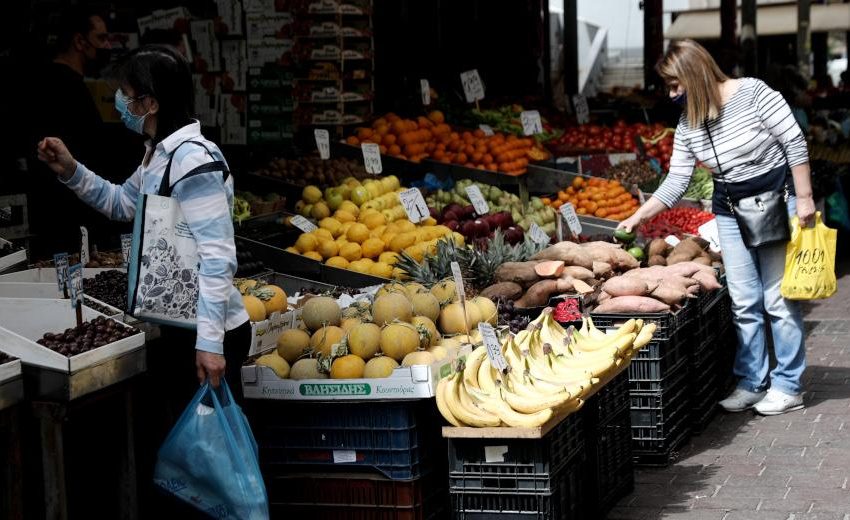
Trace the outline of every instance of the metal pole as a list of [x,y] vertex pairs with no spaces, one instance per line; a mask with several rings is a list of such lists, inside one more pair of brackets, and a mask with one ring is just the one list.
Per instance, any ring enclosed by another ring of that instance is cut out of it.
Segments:
[[563,71],[564,77],[564,90],[567,97],[566,106],[572,106],[571,96],[578,93],[578,76],[579,67],[578,60],[578,33],[577,10],[577,0],[564,0],[564,9],[563,20],[564,24],[563,35],[564,63]]
[[735,65],[736,29],[736,17],[737,13],[736,0],[721,0],[720,8],[721,30],[721,68],[727,73],[731,72]]
[[549,105],[552,99],[551,49],[551,20],[548,0],[539,2],[539,7],[542,12],[543,34],[542,58],[543,80],[543,87],[544,101]]
[[822,84],[828,77],[828,33],[824,32],[811,33],[812,65],[813,77],[818,83],[819,87],[825,86]]
[[756,76],[758,67],[757,46],[757,15],[756,0],[742,0],[741,11],[742,24],[740,38],[743,55],[743,63],[744,75],[752,77]]
[[810,71],[810,52],[811,44],[810,15],[810,0],[800,0],[797,2],[798,10],[797,19],[798,23],[797,38],[797,56],[798,68],[801,74],[808,79],[811,76]]
[[654,70],[654,66],[661,57],[663,53],[663,0],[642,0],[641,5],[644,11],[644,84],[645,88],[658,84],[659,79]]

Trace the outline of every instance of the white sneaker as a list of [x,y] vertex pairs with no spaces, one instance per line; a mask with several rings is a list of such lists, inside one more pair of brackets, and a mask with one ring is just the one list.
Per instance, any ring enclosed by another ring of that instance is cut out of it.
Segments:
[[765,397],[755,405],[754,409],[758,413],[766,416],[779,415],[784,413],[802,409],[804,407],[802,394],[794,395],[787,394],[778,390],[769,389]]
[[751,392],[737,387],[727,398],[718,403],[722,408],[728,412],[740,412],[751,408],[757,403],[763,400],[765,396],[765,392]]

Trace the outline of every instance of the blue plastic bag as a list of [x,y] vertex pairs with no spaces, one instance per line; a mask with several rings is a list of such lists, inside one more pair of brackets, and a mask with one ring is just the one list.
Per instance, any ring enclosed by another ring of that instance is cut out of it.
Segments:
[[243,412],[233,399],[227,384],[222,380],[220,387],[214,390],[208,383],[201,387],[159,450],[154,476],[155,483],[165,491],[218,519],[260,520],[269,518],[267,495],[259,467],[257,445]]

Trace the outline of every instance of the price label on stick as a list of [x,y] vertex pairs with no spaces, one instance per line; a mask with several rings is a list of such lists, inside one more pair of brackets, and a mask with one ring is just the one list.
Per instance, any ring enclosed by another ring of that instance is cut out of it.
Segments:
[[480,189],[477,185],[470,185],[465,188],[467,194],[477,214],[484,215],[490,212],[489,206]]
[[81,237],[80,260],[81,264],[85,266],[89,263],[90,257],[89,238],[89,234],[87,228],[83,226],[80,226]]
[[317,148],[321,159],[326,160],[330,158],[330,149],[329,134],[328,130],[324,129],[314,129],[314,135],[315,139]]
[[468,71],[461,73],[460,77],[462,84],[466,100],[469,104],[483,99],[485,95],[484,87],[477,69],[473,69]]
[[418,223],[430,217],[430,213],[427,205],[421,193],[418,188],[410,188],[399,193],[399,197],[401,204],[407,215],[409,220],[413,223]]
[[480,332],[490,360],[491,365],[500,371],[505,370],[508,366],[501,349],[501,344],[492,325],[488,323],[479,323],[478,328]]
[[464,283],[462,273],[459,264],[456,262],[451,262],[450,265],[456,287],[457,294],[459,299],[462,303],[465,302],[465,294]]
[[485,136],[492,136],[495,134],[494,131],[490,125],[485,124],[481,124],[480,123],[479,128],[480,129],[484,132]]
[[710,243],[710,248],[713,252],[718,253],[721,251],[719,236],[719,232],[716,219],[713,219],[698,227],[698,234],[704,239]]
[[550,238],[548,234],[539,226],[535,223],[532,223],[529,231],[531,239],[535,242],[542,244],[547,244],[550,242]]
[[426,79],[420,79],[420,88],[421,92],[422,104],[426,106],[431,104],[430,89],[429,81]]
[[382,173],[382,164],[379,145],[372,143],[362,143],[361,146],[365,168],[368,173],[376,175]]
[[521,112],[521,122],[524,135],[529,136],[539,134],[543,132],[541,116],[537,110],[531,110]]
[[68,253],[59,253],[54,255],[54,263],[56,271],[58,290],[66,294],[67,285],[68,259]]
[[292,217],[291,221],[292,225],[304,232],[309,233],[315,231],[318,227],[306,218],[300,215],[297,215]]
[[586,124],[589,120],[589,107],[587,103],[587,99],[583,95],[577,94],[572,97],[575,111],[576,119],[579,124]]
[[565,203],[560,208],[560,213],[567,225],[572,235],[577,236],[582,233],[582,227],[572,203]]
[[133,235],[131,234],[121,234],[120,238],[122,254],[124,268],[127,268],[129,265],[130,254],[132,245]]
[[71,303],[73,308],[77,308],[83,301],[83,264],[76,264],[68,268],[68,280],[70,291]]

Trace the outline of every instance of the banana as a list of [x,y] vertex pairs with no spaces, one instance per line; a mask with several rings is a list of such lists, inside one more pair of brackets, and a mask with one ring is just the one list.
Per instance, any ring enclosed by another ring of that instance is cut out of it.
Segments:
[[463,373],[463,383],[467,386],[471,386],[475,388],[479,387],[477,376],[479,368],[483,360],[487,355],[485,347],[478,347],[467,356]]
[[657,327],[656,323],[651,323],[644,325],[635,339],[632,346],[632,351],[637,351],[644,347],[651,341],[655,331],[656,331]]
[[449,408],[446,402],[446,391],[450,386],[448,378],[443,378],[438,382],[435,394],[437,406],[439,411],[446,421],[456,427],[460,427],[465,426],[454,415]]
[[503,391],[502,395],[509,406],[518,413],[530,414],[567,405],[569,402],[574,400],[573,396],[567,393],[556,394],[540,399],[528,399],[508,391]]
[[568,352],[567,347],[569,341],[567,333],[549,314],[542,324],[540,332],[540,338],[543,343],[549,345],[552,351],[558,354],[565,354]]
[[584,370],[588,372],[594,377],[599,377],[605,374],[615,367],[615,358],[595,358],[583,359],[574,355],[573,357],[559,359],[559,362],[568,368]]
[[477,374],[477,381],[480,389],[487,393],[492,393],[496,391],[497,385],[495,371],[490,362],[489,357],[485,357],[482,361]]
[[539,427],[552,417],[553,411],[550,409],[543,410],[535,413],[526,414],[517,412],[504,401],[501,395],[491,395],[485,394],[477,390],[473,390],[471,394],[481,408],[491,414],[498,416],[502,422],[509,426],[530,428]]
[[592,317],[588,316],[587,321],[588,333],[591,338],[596,339],[600,339],[605,337],[605,332],[599,330],[595,326],[592,320]]
[[493,427],[501,425],[501,420],[497,417],[487,413],[477,407],[469,409],[463,405],[460,398],[461,392],[466,393],[463,388],[462,379],[459,374],[455,374],[447,384],[448,386],[444,389],[445,401],[448,408],[453,416],[461,423],[474,427]]

